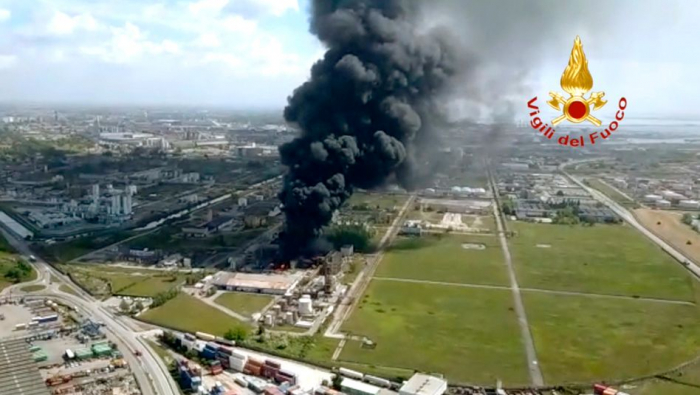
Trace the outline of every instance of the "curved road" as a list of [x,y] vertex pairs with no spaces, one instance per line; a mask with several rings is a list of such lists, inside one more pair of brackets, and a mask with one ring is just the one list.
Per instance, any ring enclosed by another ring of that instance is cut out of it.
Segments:
[[[58,289],[58,283],[43,292],[38,292],[26,297],[50,297],[62,301],[75,307],[89,317],[105,324],[105,327],[122,351],[134,374],[144,395],[176,395],[180,393],[179,388],[170,375],[168,369],[163,362],[140,336],[132,331],[113,314],[102,307],[99,302],[76,285],[66,276],[56,270],[37,257],[37,261],[32,263],[38,273],[38,278],[31,283],[40,282],[48,286],[49,280],[52,275],[74,288],[78,296],[63,293]],[[18,238],[1,227],[0,232],[17,251],[25,256],[34,255],[25,241]],[[137,359],[132,353],[136,350],[142,350],[142,356]]]

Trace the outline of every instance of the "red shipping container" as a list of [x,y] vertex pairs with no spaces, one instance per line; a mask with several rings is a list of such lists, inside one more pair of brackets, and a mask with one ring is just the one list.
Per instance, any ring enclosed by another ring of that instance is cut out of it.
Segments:
[[266,360],[265,363],[266,365],[274,367],[278,369],[280,369],[281,366],[280,363],[270,360]]
[[263,364],[263,362],[262,361],[251,358],[249,358],[247,363],[250,363],[251,365],[262,366]]

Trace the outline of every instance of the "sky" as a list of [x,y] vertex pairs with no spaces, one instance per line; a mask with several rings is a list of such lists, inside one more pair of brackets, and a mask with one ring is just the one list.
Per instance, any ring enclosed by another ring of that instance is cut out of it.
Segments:
[[[323,46],[308,32],[308,0],[0,0],[0,102],[221,106],[233,108],[281,108],[292,91],[307,78],[310,65],[323,54]],[[537,59],[527,71],[529,93],[518,90],[524,103],[537,94],[543,105],[548,91],[560,91],[559,79],[568,59],[575,35],[581,35],[594,82],[594,91],[605,91],[612,110],[619,97],[624,96],[629,100],[629,111],[639,117],[658,116],[700,118],[695,102],[700,89],[698,38],[700,34],[700,0],[622,2],[627,8],[616,7],[604,20],[579,21],[570,29],[552,32],[543,24],[523,24],[522,33],[512,39],[525,55]],[[459,21],[461,17],[458,13],[451,19]],[[546,46],[540,45],[549,36]],[[501,1],[506,9],[509,2]],[[554,0],[537,0],[542,3]]]

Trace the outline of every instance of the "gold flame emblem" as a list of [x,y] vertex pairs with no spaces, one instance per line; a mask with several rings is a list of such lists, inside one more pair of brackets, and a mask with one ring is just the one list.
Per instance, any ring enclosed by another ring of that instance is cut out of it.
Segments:
[[588,64],[580,38],[577,36],[567,65],[562,75],[560,83],[563,90],[571,96],[567,99],[555,92],[548,93],[553,98],[547,102],[551,107],[558,111],[563,111],[562,115],[551,121],[554,127],[565,119],[573,123],[580,123],[587,120],[596,126],[601,126],[601,121],[591,115],[591,104],[593,112],[603,107],[608,102],[602,99],[605,94],[604,92],[596,92],[592,93],[588,99],[583,96],[592,89],[593,84],[593,80],[588,68]]

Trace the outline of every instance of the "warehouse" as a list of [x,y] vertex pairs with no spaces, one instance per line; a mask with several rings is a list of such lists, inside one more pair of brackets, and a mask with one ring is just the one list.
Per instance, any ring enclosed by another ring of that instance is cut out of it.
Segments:
[[23,339],[14,339],[0,342],[0,355],[4,355],[0,360],[0,394],[46,395],[50,393],[44,382],[34,361],[28,345]]
[[447,383],[445,380],[432,376],[420,373],[416,373],[400,388],[399,393],[401,395],[441,395],[447,390]]
[[283,295],[292,290],[299,283],[304,273],[263,274],[239,273],[226,272],[222,271],[217,273],[212,280],[212,284],[219,289],[223,290],[245,292]]

